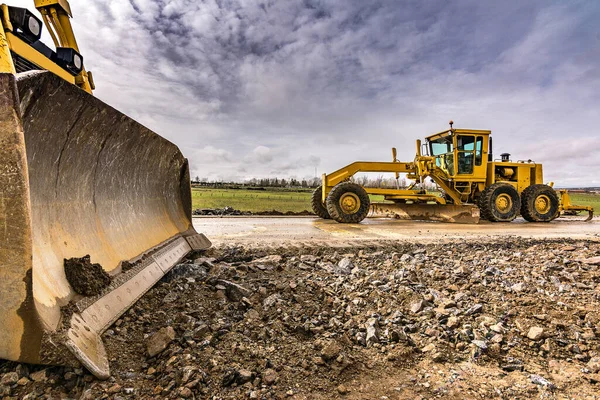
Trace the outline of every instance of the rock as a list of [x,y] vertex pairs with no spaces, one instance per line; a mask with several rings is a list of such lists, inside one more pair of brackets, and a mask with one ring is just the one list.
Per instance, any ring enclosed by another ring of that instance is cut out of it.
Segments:
[[446,326],[449,328],[453,329],[459,326],[459,321],[457,317],[453,316],[452,316],[448,318]]
[[434,343],[430,343],[421,349],[421,352],[425,353],[430,352],[436,349],[436,347]]
[[237,381],[238,377],[238,371],[232,369],[228,369],[224,374],[221,382],[223,387],[228,387],[232,385]]
[[540,327],[535,327],[535,326],[530,328],[527,334],[527,337],[532,340],[540,340],[544,338],[544,329]]
[[349,393],[350,392],[348,388],[345,385],[341,384],[338,386],[337,387],[337,392],[341,395],[345,395]]
[[21,386],[25,386],[31,382],[27,377],[21,377],[17,382],[18,385]]
[[169,292],[163,299],[162,302],[166,304],[172,303],[178,300],[179,297],[178,297],[177,293],[173,292]]
[[262,257],[262,258],[251,261],[252,264],[257,264],[276,265],[282,262],[282,256],[278,255],[270,255],[268,256]]
[[189,366],[185,366],[183,369],[182,377],[181,379],[181,383],[185,384],[186,383],[191,379],[194,374],[196,370],[196,367]]
[[524,363],[520,360],[512,357],[507,357],[505,361],[506,362],[501,365],[501,368],[505,371],[509,372],[516,371],[523,371],[524,367]]
[[262,374],[262,380],[263,384],[270,386],[274,384],[278,379],[278,373],[273,369],[266,369]]
[[600,356],[595,356],[591,358],[587,364],[587,368],[589,369],[591,373],[596,373],[600,372]]
[[411,312],[416,314],[422,310],[424,306],[424,300],[419,300],[411,304],[410,309]]
[[475,304],[474,306],[468,309],[465,313],[467,315],[473,315],[481,312],[483,307],[481,304]]
[[280,295],[276,293],[264,299],[263,303],[263,307],[267,309],[276,305],[280,298]]
[[47,369],[45,369],[31,373],[30,374],[30,379],[34,381],[35,382],[43,382],[47,381],[48,377]]
[[256,320],[260,319],[260,315],[257,310],[251,309],[244,314],[245,319],[250,320],[248,321]]
[[531,382],[535,384],[552,390],[556,388],[556,386],[546,379],[542,377],[539,375],[531,375],[530,378]]
[[321,351],[321,355],[324,360],[327,361],[331,360],[338,357],[342,350],[342,346],[336,341],[332,340],[327,342],[324,346]]
[[206,279],[208,275],[208,271],[214,267],[211,262],[205,261],[200,261],[203,259],[199,259],[192,263],[184,263],[176,265],[168,274],[163,277],[163,280],[167,282],[171,282],[177,279],[182,278],[191,278],[195,281],[202,281]]
[[354,267],[354,265],[351,259],[349,258],[343,258],[334,269],[334,273],[340,275],[348,275],[352,274],[352,271]]
[[121,386],[118,384],[114,384],[114,385],[110,387],[107,391],[108,394],[116,394],[121,392]]
[[318,261],[318,257],[313,255],[301,255],[300,257],[300,261],[304,263],[314,263]]
[[357,332],[355,338],[356,342],[361,345],[366,347],[367,346],[366,337],[366,333],[364,332]]
[[379,329],[378,320],[375,318],[370,318],[367,322],[366,333],[366,337],[365,338],[367,347],[368,346],[370,346],[376,343],[379,343]]
[[18,373],[14,372],[10,372],[5,374],[4,374],[0,380],[0,384],[9,386],[17,383],[19,379]]
[[486,342],[482,340],[473,340],[472,343],[479,348],[483,350],[486,350],[488,347]]
[[585,259],[578,260],[581,262],[588,265],[600,265],[600,256],[596,256],[598,257],[594,257]]
[[78,376],[73,372],[71,372],[69,371],[64,374],[63,378],[68,381],[73,380]]
[[169,326],[161,329],[148,338],[146,342],[146,346],[149,357],[153,357],[161,352],[166,349],[171,342],[175,339],[175,332],[173,328]]
[[193,397],[193,393],[192,390],[186,387],[181,387],[179,390],[179,396],[185,399],[191,398]]
[[245,383],[253,381],[254,375],[251,370],[243,369],[242,369],[238,371],[237,378],[237,383],[241,385]]
[[242,300],[242,299],[246,297],[250,297],[251,291],[236,283],[225,280],[219,280],[218,283],[224,286],[226,295],[229,300],[234,302],[238,302]]
[[19,364],[15,369],[15,371],[18,375],[20,378],[25,377],[29,377],[29,370],[26,364]]

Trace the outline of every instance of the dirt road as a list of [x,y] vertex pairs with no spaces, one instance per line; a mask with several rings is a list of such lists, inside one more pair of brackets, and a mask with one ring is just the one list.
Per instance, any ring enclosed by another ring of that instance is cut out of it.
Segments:
[[261,246],[270,245],[275,246],[287,243],[302,245],[350,245],[354,242],[376,241],[411,241],[417,238],[424,242],[433,242],[452,239],[474,239],[488,237],[517,236],[527,238],[543,238],[600,239],[600,219],[595,219],[589,223],[578,220],[561,219],[550,223],[528,223],[521,219],[507,224],[494,224],[485,222],[475,225],[466,225],[432,222],[403,221],[388,219],[368,219],[359,224],[339,224],[333,221],[309,217],[240,217],[220,218],[194,218],[194,225],[198,231],[207,235],[216,246],[237,244],[246,245],[256,244]]

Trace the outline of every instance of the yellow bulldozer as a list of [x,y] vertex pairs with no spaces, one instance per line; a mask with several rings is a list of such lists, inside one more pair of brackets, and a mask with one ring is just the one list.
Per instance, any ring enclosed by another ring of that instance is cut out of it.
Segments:
[[[0,358],[22,362],[61,365],[83,365],[100,378],[107,378],[110,372],[101,334],[138,299],[190,251],[210,248],[208,239],[194,230],[191,218],[191,193],[188,163],[176,146],[93,96],[94,83],[91,73],[86,71],[70,22],[72,12],[68,0],[34,0],[41,17],[24,8],[0,5],[0,256]],[[90,273],[99,265],[108,277],[107,284],[94,294],[82,294],[75,290],[65,271],[65,260],[87,257],[91,262],[85,273]],[[40,40],[44,25],[55,43],[53,49]]]
[[[416,156],[412,162],[398,162],[396,148],[392,149],[393,160],[389,162],[355,162],[322,177],[322,185],[315,190],[312,197],[312,208],[317,216],[343,223],[358,223],[368,216],[381,216],[401,219],[428,220],[463,223],[478,223],[481,218],[493,222],[510,222],[520,215],[526,220],[532,222],[550,222],[566,211],[573,212],[585,211],[589,213],[587,221],[593,218],[593,207],[572,205],[568,192],[564,189],[558,192],[553,189],[553,184],[544,184],[542,165],[529,160],[512,162],[509,154],[503,153],[498,161],[493,158],[491,130],[454,129],[452,120],[449,129],[427,137],[424,144],[418,139],[416,143]],[[366,188],[352,181],[353,177],[360,172],[394,173],[397,183],[401,173],[414,182],[408,189],[395,188]],[[440,190],[427,191],[423,184],[426,178],[431,179]],[[369,195],[384,195],[385,202],[371,203]]]

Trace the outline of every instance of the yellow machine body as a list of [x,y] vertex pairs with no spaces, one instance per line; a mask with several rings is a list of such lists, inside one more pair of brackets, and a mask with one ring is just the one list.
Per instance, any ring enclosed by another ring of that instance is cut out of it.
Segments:
[[[336,186],[349,180],[359,172],[394,173],[397,180],[402,172],[410,179],[418,183],[429,177],[439,186],[440,192],[430,193],[414,184],[409,189],[389,188],[363,188],[368,195],[383,195],[387,203],[374,204],[371,208],[370,216],[389,216],[412,219],[432,219],[453,222],[473,223],[479,220],[479,208],[483,208],[489,220],[494,221],[493,211],[514,208],[517,201],[520,209],[522,195],[525,214],[533,220],[551,221],[562,211],[588,211],[591,219],[593,208],[572,205],[567,192],[563,190],[560,195],[550,193],[544,182],[542,165],[531,161],[511,162],[508,154],[503,154],[501,160],[493,160],[490,130],[456,129],[452,128],[427,137],[424,144],[418,139],[416,144],[417,152],[413,161],[405,162],[396,160],[396,148],[392,149],[393,162],[355,162],[322,177],[322,186],[318,189],[323,207],[327,204],[329,195]],[[509,194],[489,193],[491,187],[495,189],[501,186]],[[555,214],[538,216],[551,211]],[[353,208],[357,209],[358,205],[353,203]],[[492,200],[494,204],[484,203]],[[341,211],[344,205],[340,203]]]
[[[189,251],[210,248],[210,241],[194,230],[191,220],[191,191],[187,161],[175,145],[92,96],[93,81],[83,67],[69,20],[71,10],[67,0],[35,0],[47,27],[52,27],[57,49],[56,53],[33,39],[39,32],[30,14],[2,4],[0,38],[0,322],[0,358],[23,362],[68,365],[82,364],[101,379],[111,374],[100,335]],[[66,277],[63,260],[90,255],[92,262],[99,263],[112,278],[112,283],[97,296],[87,297],[75,293]],[[133,266],[122,272],[123,261]],[[24,21],[20,28],[14,26]]]

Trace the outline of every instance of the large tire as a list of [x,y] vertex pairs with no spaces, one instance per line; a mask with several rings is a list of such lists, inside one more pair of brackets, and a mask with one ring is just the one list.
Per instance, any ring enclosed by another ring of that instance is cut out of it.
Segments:
[[319,217],[325,219],[329,219],[331,218],[325,206],[322,202],[322,186],[318,186],[314,191],[311,198],[311,204],[313,212]]
[[549,222],[555,219],[559,214],[559,200],[558,196],[553,188],[547,185],[539,184],[528,186],[522,193],[522,199],[521,214],[528,222]]
[[512,222],[518,215],[521,208],[521,200],[518,191],[512,185],[505,183],[497,183],[490,186],[483,191],[479,199],[479,205],[482,217],[492,222]]
[[370,199],[367,193],[363,187],[357,184],[350,182],[342,182],[334,187],[327,196],[326,203],[327,210],[332,219],[341,223],[358,223],[366,217],[369,211],[370,205]]

